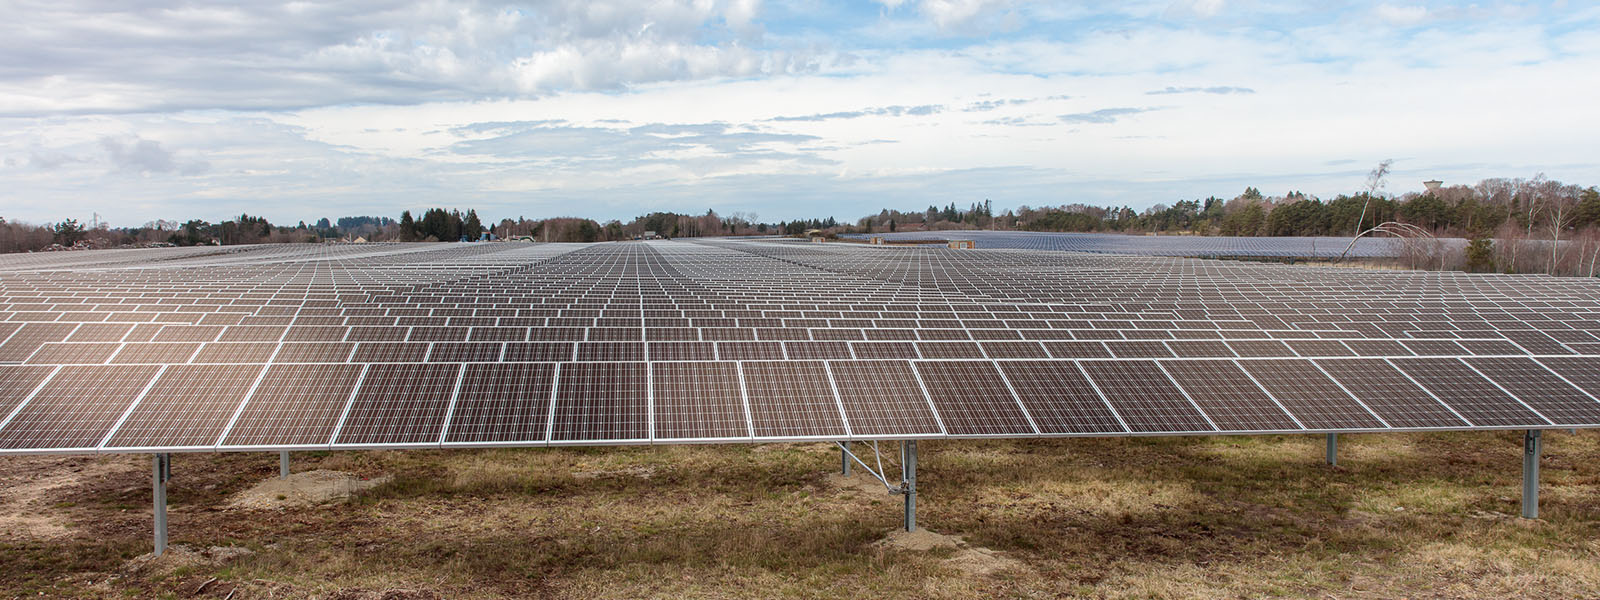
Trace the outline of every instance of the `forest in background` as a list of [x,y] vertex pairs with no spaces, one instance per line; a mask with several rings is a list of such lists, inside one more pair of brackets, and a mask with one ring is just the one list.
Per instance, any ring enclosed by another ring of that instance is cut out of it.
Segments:
[[[1252,186],[1233,198],[1210,197],[1155,205],[1144,210],[1076,204],[1008,209],[997,213],[991,200],[912,211],[885,209],[847,224],[830,217],[763,223],[755,213],[734,212],[730,215],[653,212],[625,223],[573,217],[503,219],[486,223],[475,211],[431,208],[414,215],[408,209],[397,217],[357,216],[281,225],[247,214],[222,222],[157,220],[138,227],[117,227],[68,219],[47,226],[10,222],[0,215],[0,252],[98,248],[346,241],[477,241],[483,239],[527,239],[544,242],[594,242],[634,239],[645,236],[682,237],[864,233],[968,229],[1143,234],[1248,236],[1349,236],[1381,226],[1380,235],[1406,237],[1408,251],[1427,255],[1410,261],[1419,268],[1595,276],[1600,258],[1600,189],[1563,183],[1543,177],[1486,179],[1471,185],[1431,185],[1427,191],[1393,196],[1381,192],[1388,169],[1387,161],[1372,172],[1363,191],[1326,200],[1298,192],[1268,197]],[[1470,239],[1465,249],[1453,249],[1430,241],[1443,236]]]

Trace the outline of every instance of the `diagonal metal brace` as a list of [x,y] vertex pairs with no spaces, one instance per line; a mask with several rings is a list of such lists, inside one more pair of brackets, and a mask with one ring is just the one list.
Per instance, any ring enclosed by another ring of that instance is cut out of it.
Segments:
[[842,442],[834,442],[848,458],[852,460],[868,473],[883,484],[888,494],[904,494],[908,491],[909,487],[905,481],[901,481],[898,485],[890,483],[884,474],[884,470],[881,463],[881,456],[878,451],[877,442],[873,442],[874,457],[877,464],[876,468],[866,463]]
[[906,440],[901,442],[901,481],[898,487],[890,484],[885,475],[877,443],[873,441],[876,469],[868,465],[851,451],[844,443],[836,442],[844,455],[860,464],[863,469],[884,484],[888,493],[903,495],[905,503],[904,518],[904,529],[908,532],[916,532],[916,506],[917,486],[916,477],[917,455],[917,444],[915,440]]

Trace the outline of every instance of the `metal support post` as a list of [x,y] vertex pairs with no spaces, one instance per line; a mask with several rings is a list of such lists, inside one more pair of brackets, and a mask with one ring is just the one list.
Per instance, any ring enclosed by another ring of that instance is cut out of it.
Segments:
[[913,440],[902,441],[902,492],[905,497],[904,526],[907,532],[916,532],[916,492],[917,442]]
[[285,479],[289,478],[290,472],[290,466],[289,451],[285,450],[280,452],[280,479]]
[[167,546],[168,539],[167,530],[167,484],[171,477],[170,460],[170,455],[163,453],[153,454],[153,502],[154,524],[154,555],[159,556],[163,554]]
[[1539,460],[1542,449],[1542,430],[1528,430],[1525,435],[1524,446],[1522,517],[1530,519],[1538,519],[1538,498]]
[[1326,462],[1328,465],[1337,466],[1337,434],[1330,433],[1326,435]]
[[850,442],[843,442],[841,449],[842,476],[846,477],[851,476],[852,467],[851,462],[851,458],[849,450],[850,446]]

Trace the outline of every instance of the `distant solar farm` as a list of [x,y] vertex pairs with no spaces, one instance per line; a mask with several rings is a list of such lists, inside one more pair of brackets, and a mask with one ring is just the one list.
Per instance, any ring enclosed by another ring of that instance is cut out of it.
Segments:
[[[879,236],[890,242],[973,240],[979,248],[996,248],[1077,252],[1142,256],[1205,257],[1313,258],[1326,259],[1344,255],[1350,258],[1390,258],[1402,256],[1404,240],[1382,236],[1362,238],[1345,254],[1352,237],[1254,237],[1150,235],[1146,236],[1098,233],[1067,233],[966,230],[943,230],[938,231],[898,232],[866,234],[847,234],[841,237],[864,240]],[[1441,240],[1449,249],[1464,248],[1466,241],[1457,238],[1446,238]]]

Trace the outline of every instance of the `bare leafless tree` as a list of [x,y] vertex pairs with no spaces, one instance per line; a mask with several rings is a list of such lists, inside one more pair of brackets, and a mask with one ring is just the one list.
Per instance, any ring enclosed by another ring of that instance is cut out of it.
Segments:
[[1592,225],[1575,233],[1570,243],[1578,244],[1577,259],[1572,271],[1573,276],[1581,276],[1594,277],[1596,272],[1596,266],[1600,259],[1600,226]]
[[[1523,226],[1525,230],[1521,236],[1524,240],[1532,238],[1532,234],[1536,223],[1538,214],[1542,207],[1542,189],[1547,180],[1544,173],[1540,173],[1530,180],[1518,178],[1512,181],[1514,188],[1514,197],[1522,202],[1521,208],[1523,212]],[[1521,243],[1511,246],[1511,264],[1516,264],[1518,251]],[[1515,211],[1519,207],[1514,201],[1508,205],[1508,210]]]
[[1366,195],[1360,215],[1354,229],[1359,234],[1350,243],[1335,262],[1342,262],[1348,253],[1352,249],[1363,230],[1365,217],[1368,211],[1372,198],[1384,185],[1394,159],[1385,159],[1378,164],[1368,175],[1366,183]]
[[[1594,249],[1590,254],[1589,264],[1587,272],[1587,276],[1592,278],[1596,276],[1596,267],[1600,262],[1600,228],[1594,227],[1590,227],[1588,237],[1594,240]],[[1580,258],[1580,269],[1581,267],[1581,256]]]
[[1516,185],[1513,180],[1502,178],[1492,178],[1482,180],[1473,187],[1481,201],[1488,205],[1495,206],[1508,206],[1512,204],[1511,200],[1516,190]]
[[1519,256],[1518,249],[1527,243],[1523,228],[1513,220],[1507,220],[1495,232],[1495,238],[1496,262],[1500,269],[1508,273],[1525,272],[1522,265],[1518,264]]
[[0,253],[21,252],[40,250],[51,244],[53,240],[53,233],[49,227],[8,221],[0,216]]
[[1367,195],[1363,204],[1363,208],[1354,231],[1361,231],[1364,225],[1364,218],[1373,196],[1384,187],[1386,178],[1393,163],[1393,159],[1384,159],[1368,175],[1366,186]]
[[1540,194],[1543,198],[1545,223],[1550,233],[1550,256],[1547,273],[1551,275],[1556,275],[1558,260],[1561,254],[1560,235],[1570,226],[1577,216],[1581,188],[1571,185],[1562,185],[1557,182],[1548,182],[1540,187]]

